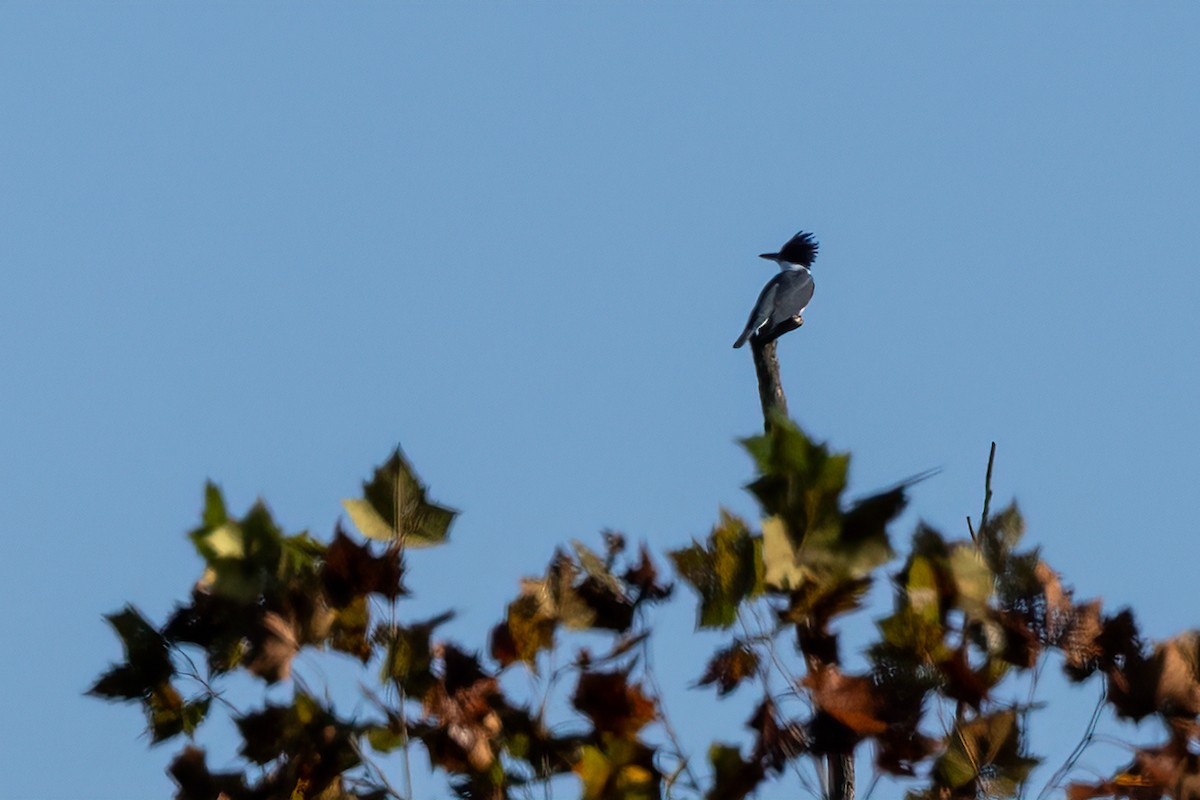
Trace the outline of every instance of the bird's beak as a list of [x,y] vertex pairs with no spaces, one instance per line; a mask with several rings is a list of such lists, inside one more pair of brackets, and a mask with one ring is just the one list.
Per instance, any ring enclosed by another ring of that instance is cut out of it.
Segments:
[[777,253],[765,253],[759,255],[760,258],[777,261],[779,254]]

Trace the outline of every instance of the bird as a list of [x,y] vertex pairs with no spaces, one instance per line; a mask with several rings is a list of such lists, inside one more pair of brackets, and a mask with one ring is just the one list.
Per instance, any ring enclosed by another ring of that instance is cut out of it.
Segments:
[[760,294],[743,332],[732,347],[739,348],[751,337],[758,344],[766,344],[802,324],[802,315],[814,294],[814,282],[809,268],[817,256],[819,246],[812,234],[801,231],[784,244],[779,252],[760,254],[760,258],[776,261],[781,270],[765,286]]

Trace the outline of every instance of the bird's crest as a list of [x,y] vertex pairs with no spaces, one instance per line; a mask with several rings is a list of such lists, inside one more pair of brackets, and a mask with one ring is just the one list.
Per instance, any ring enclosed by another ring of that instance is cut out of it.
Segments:
[[761,257],[809,267],[814,262],[820,245],[813,239],[813,234],[800,231],[782,247],[778,253],[762,254]]

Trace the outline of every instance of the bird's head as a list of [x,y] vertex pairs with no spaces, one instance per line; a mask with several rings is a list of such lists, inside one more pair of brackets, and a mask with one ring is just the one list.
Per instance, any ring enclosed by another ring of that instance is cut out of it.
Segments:
[[792,266],[810,267],[816,257],[819,247],[812,234],[801,231],[793,237],[776,253],[769,253],[759,254],[761,258],[775,261],[782,269]]

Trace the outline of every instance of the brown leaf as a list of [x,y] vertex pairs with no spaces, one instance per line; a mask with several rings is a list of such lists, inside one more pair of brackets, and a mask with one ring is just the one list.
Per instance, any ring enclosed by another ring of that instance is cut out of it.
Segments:
[[781,771],[788,761],[802,754],[807,748],[807,742],[801,726],[794,722],[784,722],[779,719],[774,702],[768,699],[758,706],[746,725],[758,735],[750,758],[764,770]]
[[1200,646],[1200,633],[1188,632],[1161,644],[1155,649],[1154,660],[1158,669],[1158,677],[1155,695],[1158,711],[1168,716],[1194,717],[1200,713]]
[[519,660],[535,666],[537,654],[542,650],[552,648],[554,641],[554,635],[558,620],[550,594],[546,589],[545,581],[522,581],[522,594],[508,606],[506,618],[493,629],[490,650],[492,657],[505,667]]
[[597,731],[631,738],[643,727],[657,716],[656,704],[642,692],[639,686],[629,684],[627,671],[602,672],[594,671],[581,674],[572,702],[576,708],[590,718]]
[[940,662],[938,666],[946,680],[945,692],[948,697],[967,704],[978,711],[990,688],[990,684],[983,676],[972,669],[963,650],[957,648],[950,657]]
[[1103,651],[1099,641],[1103,628],[1101,620],[1101,603],[1098,599],[1075,606],[1061,644],[1066,660],[1064,668],[1073,679],[1081,680],[1089,675],[1098,667]]
[[1067,787],[1067,800],[1087,800],[1106,797],[1123,797],[1135,800],[1157,800],[1165,795],[1177,800],[1200,800],[1200,758],[1188,752],[1186,740],[1176,738],[1162,746],[1138,750],[1131,764],[1107,780],[1091,784],[1075,783]]
[[439,649],[443,664],[443,679],[425,694],[424,703],[427,714],[434,718],[435,724],[422,736],[433,756],[437,750],[437,762],[452,772],[456,765],[464,765],[477,772],[488,770],[495,762],[497,754],[495,742],[503,727],[499,713],[506,705],[495,678],[482,671],[475,656],[448,645],[440,645]]
[[701,686],[717,683],[718,693],[721,697],[728,694],[744,680],[753,676],[758,668],[759,658],[751,646],[740,640],[736,640],[730,647],[717,651],[709,662],[703,675],[697,683]]
[[637,564],[626,571],[622,577],[625,582],[638,590],[638,601],[646,600],[655,601],[667,598],[671,594],[673,586],[669,583],[661,585],[658,581],[658,568],[653,562],[647,547],[643,542],[639,550],[639,560]]
[[377,593],[392,601],[406,593],[401,581],[403,570],[399,548],[389,547],[381,556],[374,556],[369,546],[356,544],[338,525],[333,542],[326,549],[321,575],[324,587],[332,605],[339,608],[349,605],[355,598]]
[[1055,642],[1069,623],[1072,613],[1071,593],[1063,587],[1059,576],[1046,562],[1039,560],[1035,569],[1035,576],[1040,583],[1045,602],[1044,615],[1044,624],[1047,642]]
[[802,683],[811,689],[816,706],[840,722],[856,734],[863,736],[882,733],[888,727],[880,718],[881,699],[876,694],[873,682],[869,677],[855,676],[846,676],[833,664],[821,668],[803,679]]

